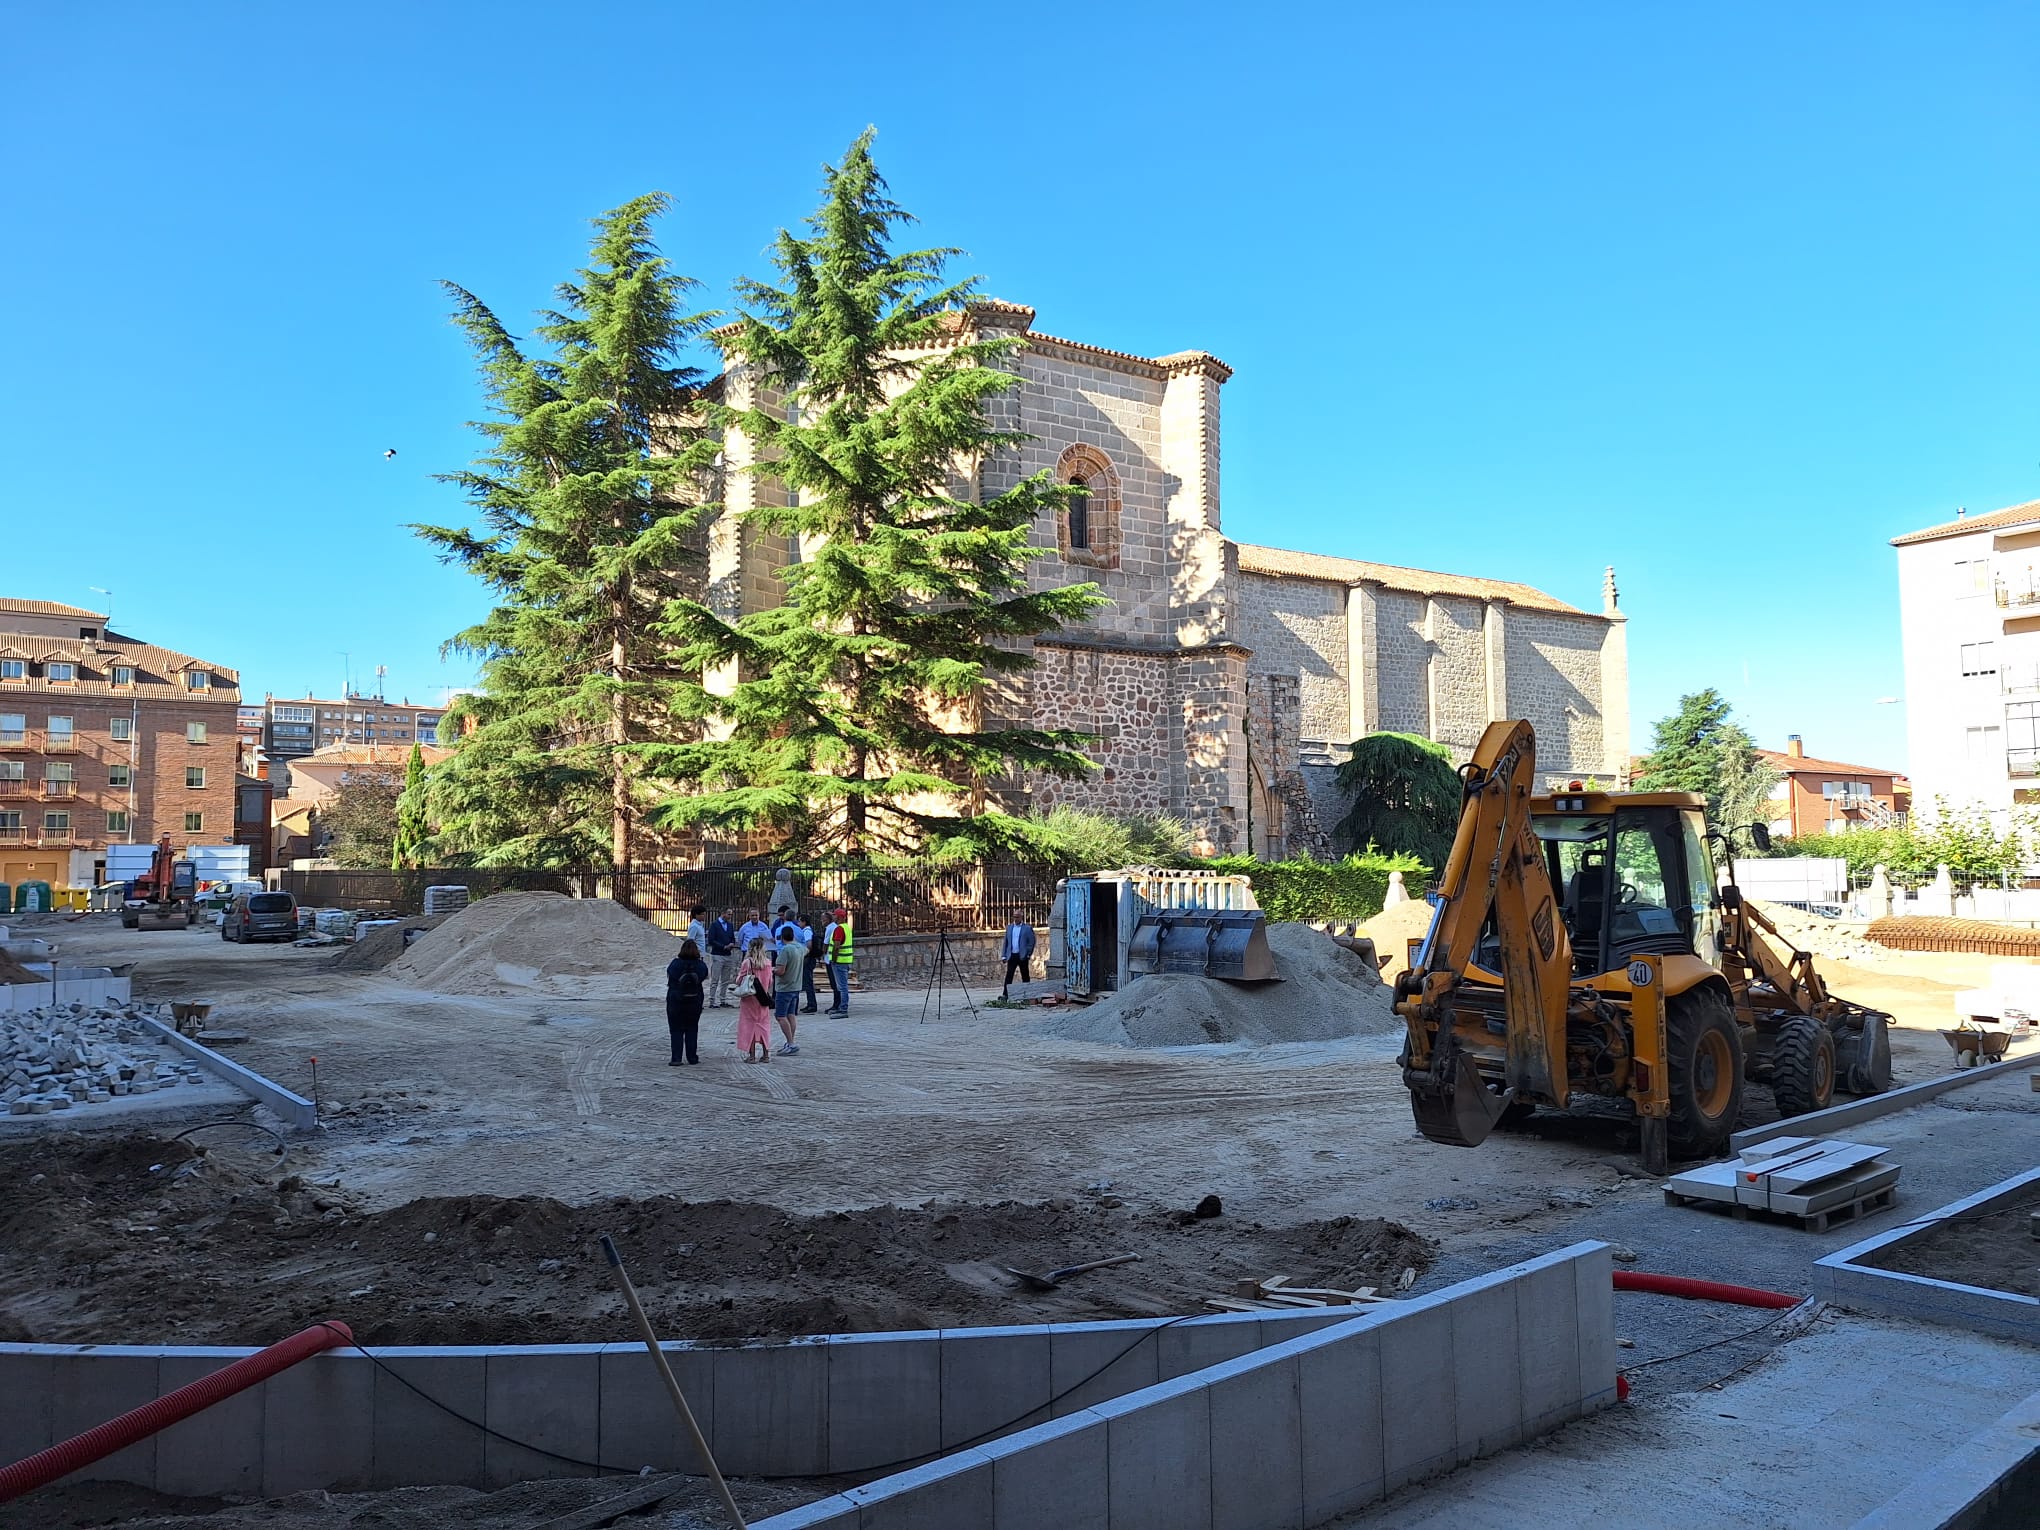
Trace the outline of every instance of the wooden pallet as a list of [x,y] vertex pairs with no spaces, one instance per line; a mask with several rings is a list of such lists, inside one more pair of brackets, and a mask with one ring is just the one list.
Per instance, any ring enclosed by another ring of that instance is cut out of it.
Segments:
[[1826,1231],[1831,1222],[1855,1220],[1888,1208],[1895,1202],[1896,1185],[1888,1185],[1848,1201],[1805,1215],[1782,1209],[1767,1209],[1705,1197],[1683,1195],[1668,1189],[1663,1193],[1667,1206],[1699,1206],[1730,1212],[1737,1220],[1748,1220],[1753,1213],[1764,1219],[1782,1220],[1816,1233]]
[[1237,1282],[1231,1295],[1205,1298],[1205,1305],[1230,1312],[1273,1311],[1342,1306],[1363,1306],[1394,1300],[1377,1294],[1375,1287],[1363,1287],[1352,1290],[1317,1287],[1293,1287],[1288,1284],[1289,1276],[1277,1275]]

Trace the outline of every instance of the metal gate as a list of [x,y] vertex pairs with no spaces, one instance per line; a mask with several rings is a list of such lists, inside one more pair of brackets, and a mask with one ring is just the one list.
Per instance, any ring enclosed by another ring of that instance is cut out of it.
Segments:
[[1071,877],[1065,882],[1064,921],[1065,984],[1068,995],[1086,998],[1092,991],[1092,941],[1091,896],[1093,884],[1089,879]]

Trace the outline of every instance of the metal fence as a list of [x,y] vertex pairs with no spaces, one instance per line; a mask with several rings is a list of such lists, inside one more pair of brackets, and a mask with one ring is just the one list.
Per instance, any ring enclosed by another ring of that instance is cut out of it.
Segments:
[[[849,909],[860,935],[1001,929],[1014,920],[1046,925],[1058,871],[1015,863],[951,864],[789,868],[791,883],[805,913],[821,914],[838,905]],[[465,885],[475,900],[503,891],[551,891],[582,898],[619,897],[622,881],[609,867],[576,871],[445,868],[399,872],[370,870],[284,871],[278,884],[306,906],[349,908],[407,914],[422,912],[426,886]],[[684,926],[691,907],[736,911],[739,921],[765,906],[774,886],[776,867],[766,863],[691,869],[633,868],[622,902],[667,929]]]

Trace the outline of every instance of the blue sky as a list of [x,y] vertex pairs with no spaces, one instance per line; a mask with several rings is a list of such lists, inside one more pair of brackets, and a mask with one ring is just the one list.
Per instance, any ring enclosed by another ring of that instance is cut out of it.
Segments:
[[0,588],[87,605],[107,586],[122,628],[241,667],[253,693],[301,694],[387,667],[389,693],[429,699],[469,677],[437,645],[483,609],[478,586],[436,563],[404,525],[464,518],[459,498],[429,476],[467,460],[480,395],[434,279],[456,278],[519,323],[584,255],[587,217],[649,188],[675,196],[663,244],[722,307],[731,277],[765,273],[772,231],[812,208],[820,163],[876,122],[880,162],[929,242],[962,245],[990,293],[1035,305],[1042,330],[1146,354],[1201,347],[1226,358],[1224,524],[1238,538],[1527,581],[1591,608],[1612,562],[1629,612],[1637,742],[1682,691],[1718,685],[1766,745],[1796,730],[1819,755],[1904,763],[1900,672],[1891,534],[2040,495],[2039,11],[2028,5],[1067,6],[869,12],[824,5],[141,5],[17,7],[0,67],[0,129],[9,147],[0,265],[15,316],[1,402]]

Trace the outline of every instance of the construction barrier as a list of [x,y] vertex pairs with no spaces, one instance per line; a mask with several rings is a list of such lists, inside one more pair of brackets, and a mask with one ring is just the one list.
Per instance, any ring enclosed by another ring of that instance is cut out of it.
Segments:
[[1918,951],[1961,952],[2007,956],[2040,957],[2040,930],[2015,927],[1986,921],[1934,916],[1898,916],[1876,920],[1864,931],[1867,939],[1892,949]]

